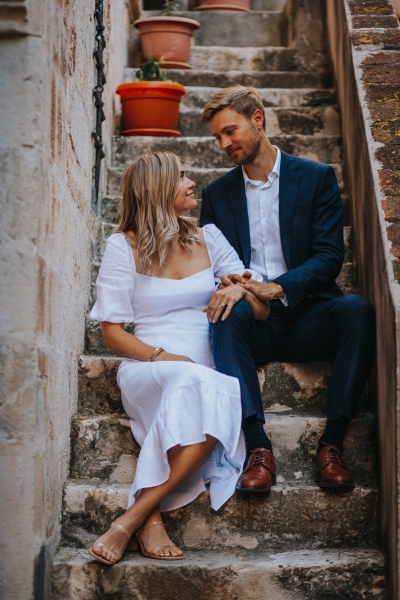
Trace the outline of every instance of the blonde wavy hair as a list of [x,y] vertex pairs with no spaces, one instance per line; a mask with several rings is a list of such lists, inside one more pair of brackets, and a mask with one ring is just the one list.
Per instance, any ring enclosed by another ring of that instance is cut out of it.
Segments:
[[126,170],[123,177],[123,195],[120,210],[120,221],[116,231],[126,233],[133,230],[136,238],[135,242],[127,235],[127,239],[137,250],[138,262],[136,266],[139,273],[147,275],[151,274],[152,260],[157,256],[159,269],[162,270],[167,257],[171,241],[179,234],[179,241],[182,246],[188,249],[193,242],[205,243],[203,238],[198,234],[196,221],[193,217],[177,216],[174,210],[174,200],[178,192],[180,183],[179,160],[173,152],[150,152],[136,158]]

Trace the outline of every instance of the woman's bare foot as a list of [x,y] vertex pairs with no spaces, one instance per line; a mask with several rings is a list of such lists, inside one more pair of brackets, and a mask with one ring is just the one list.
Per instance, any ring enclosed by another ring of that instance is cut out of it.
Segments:
[[122,519],[119,519],[113,523],[106,533],[99,537],[89,549],[89,554],[100,561],[110,565],[114,564],[120,560],[131,537],[132,524],[126,525],[123,524]]
[[167,559],[171,560],[175,559],[178,560],[184,558],[183,552],[178,548],[175,545],[169,537],[161,520],[153,521],[155,520],[147,518],[144,522],[141,528],[137,531],[137,535],[141,548],[142,554],[151,558]]

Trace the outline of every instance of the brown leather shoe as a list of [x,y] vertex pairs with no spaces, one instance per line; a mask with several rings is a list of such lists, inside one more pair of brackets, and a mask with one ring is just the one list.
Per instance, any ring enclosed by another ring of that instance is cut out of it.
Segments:
[[321,488],[324,489],[340,491],[345,491],[354,488],[354,484],[352,472],[347,468],[343,460],[342,455],[338,447],[336,446],[325,445],[319,453],[318,453],[316,461],[316,481]]
[[247,466],[239,478],[236,486],[236,490],[241,491],[263,494],[271,490],[271,486],[276,484],[276,469],[274,456],[271,451],[265,448],[260,447],[251,451]]

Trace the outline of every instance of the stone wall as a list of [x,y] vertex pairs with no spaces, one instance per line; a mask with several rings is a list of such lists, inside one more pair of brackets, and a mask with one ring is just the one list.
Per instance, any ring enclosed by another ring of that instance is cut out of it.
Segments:
[[[0,68],[2,87],[0,106],[1,223],[0,228],[0,358],[1,362],[0,443],[2,482],[0,488],[0,597],[5,600],[49,600],[48,567],[59,541],[62,490],[69,464],[70,420],[77,407],[77,359],[83,347],[85,311],[87,307],[90,278],[91,249],[97,226],[96,206],[92,206],[92,171],[94,156],[91,134],[94,121],[92,93],[95,77],[93,58],[95,28],[93,14],[96,2],[73,2],[67,0],[21,0],[17,3],[3,3],[0,7]],[[114,92],[126,63],[129,14],[126,0],[106,0],[104,8],[107,45],[105,56],[107,78],[104,109],[106,116],[103,132],[106,156],[102,166],[102,183],[116,114]]]
[[399,598],[399,486],[400,482],[399,455],[400,442],[399,403],[400,277],[400,144],[400,29],[391,0],[327,0],[327,20],[330,49],[342,119],[343,143],[347,183],[352,199],[352,217],[359,290],[375,304],[377,318],[376,399],[379,433],[381,509],[380,514],[381,540],[388,557],[389,581],[389,598]]

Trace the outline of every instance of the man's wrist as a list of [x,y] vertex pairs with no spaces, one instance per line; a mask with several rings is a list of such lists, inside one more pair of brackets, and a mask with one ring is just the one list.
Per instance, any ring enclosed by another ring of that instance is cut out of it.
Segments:
[[275,285],[274,298],[283,298],[285,295],[285,293],[281,285],[273,281],[270,283],[273,283]]

